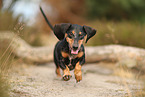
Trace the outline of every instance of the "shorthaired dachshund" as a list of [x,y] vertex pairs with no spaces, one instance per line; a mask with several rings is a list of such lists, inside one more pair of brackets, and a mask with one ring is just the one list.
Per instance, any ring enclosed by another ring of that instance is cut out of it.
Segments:
[[55,47],[54,52],[54,61],[56,65],[56,72],[57,76],[61,77],[60,71],[60,67],[63,71],[63,79],[66,81],[71,80],[69,79],[73,76],[70,74],[70,70],[76,69],[74,71],[75,78],[77,82],[81,81],[82,79],[82,73],[81,68],[82,66],[85,62],[85,50],[83,44],[83,42],[87,43],[88,40],[96,34],[96,30],[88,26],[82,26],[75,24],[65,23],[57,24],[53,27],[48,20],[43,11],[41,7],[40,8],[40,9],[46,21],[50,27],[54,32],[54,33],[59,40]]

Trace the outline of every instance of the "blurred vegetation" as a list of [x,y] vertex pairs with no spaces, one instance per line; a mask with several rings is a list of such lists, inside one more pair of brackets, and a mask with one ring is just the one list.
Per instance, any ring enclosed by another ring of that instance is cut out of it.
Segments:
[[[40,45],[38,40],[40,39],[34,36],[39,36],[37,32],[36,28],[27,26],[24,22],[19,22],[20,16],[22,15],[16,16],[18,17],[13,17],[13,12],[11,10],[12,7],[17,0],[13,0],[13,4],[12,2],[9,7],[8,8],[8,9],[2,11],[1,8],[2,10],[2,4],[3,6],[2,0],[0,0],[0,33],[3,33],[3,31],[11,31],[17,34],[18,35],[30,44],[36,46]],[[10,95],[9,96],[10,89],[10,85],[8,83],[9,79],[6,77],[9,72],[8,72],[12,67],[13,62],[19,60],[12,54],[13,50],[13,49],[10,48],[10,46],[12,42],[9,42],[0,40],[0,97],[9,97]],[[34,32],[36,33],[31,33]],[[6,46],[3,46],[4,45]]]
[[[144,45],[145,37],[144,39],[145,33],[145,11],[144,13],[145,7],[145,0],[103,0],[85,0],[85,4],[87,8],[87,10],[86,15],[89,21],[88,25],[89,25],[97,29],[98,31],[98,35],[96,35],[93,39],[89,41],[88,45],[98,45],[115,44],[119,44],[123,45],[134,46],[138,47],[145,48],[145,43]],[[89,22],[91,21],[93,21],[93,22]]]
[[[55,9],[56,7],[59,14],[57,18],[59,19],[54,19],[54,17],[49,17],[51,22],[53,20],[52,24],[62,22],[66,22],[77,23],[82,25],[87,24],[97,29],[98,31],[98,35],[96,35],[91,39],[87,45],[100,45],[113,44],[117,44],[133,46],[144,48],[145,48],[145,46],[143,42],[145,41],[144,34],[145,36],[145,23],[144,25],[145,17],[145,11],[144,13],[145,5],[145,1],[143,0],[106,0],[91,0],[67,1],[64,3],[61,2],[63,1],[55,0],[59,3],[55,4],[54,0],[48,0],[50,1],[43,0],[47,4],[51,3],[50,4],[54,6]],[[34,46],[40,46],[42,45],[41,40],[41,34],[43,34],[48,35],[45,33],[49,33],[50,30],[40,12],[39,14],[36,20],[37,20],[35,24],[33,26],[29,26],[23,22],[19,23],[19,19],[21,15],[16,17],[12,17],[13,13],[12,11],[8,11],[6,12],[0,13],[0,25],[0,30],[11,30],[13,31],[22,37],[25,41]],[[14,2],[9,6],[13,6],[15,1],[16,3],[17,1],[18,0],[14,0]],[[86,18],[85,19],[83,14],[87,14]],[[89,22],[85,20],[89,18]],[[13,7],[9,7],[9,9],[11,8]],[[77,6],[80,5],[79,7]]]
[[12,50],[10,48],[4,49],[6,48],[1,47],[1,45],[6,45],[7,43],[3,41],[0,41],[0,45],[1,43],[0,48],[0,97],[9,97],[9,91],[10,87],[8,83],[8,79],[6,77],[8,71],[11,67],[11,62],[13,61],[14,55],[12,55]]
[[85,0],[86,2],[87,10],[87,14],[88,18],[93,19],[104,19],[104,18],[108,20],[133,20],[137,21],[136,20],[142,23],[145,22],[145,11],[144,13],[145,7],[145,0],[106,0],[108,1],[104,0]]
[[9,93],[8,93],[10,86],[9,88],[8,83],[6,79],[5,80],[1,74],[0,75],[0,97],[10,97]]
[[99,45],[114,44],[118,44],[132,46],[143,48],[145,48],[145,43],[144,45],[145,37],[144,39],[145,33],[145,24],[141,24],[137,22],[133,22],[123,21],[119,22],[107,21],[99,21],[97,20],[95,21],[87,24],[89,25],[93,26],[91,27],[97,28],[98,32],[96,36],[91,39],[88,43],[88,45]]
[[[9,83],[9,79],[7,75],[10,73],[11,72],[9,72],[12,67],[13,63],[17,60],[19,60],[14,58],[16,56],[12,54],[13,50],[14,49],[10,48],[10,46],[12,42],[9,42],[0,40],[0,97],[9,97],[10,95],[9,96],[10,88],[11,88]],[[4,45],[6,46],[3,46]]]
[[18,17],[13,17],[13,12],[8,10],[4,12],[0,12],[0,22],[1,20],[0,25],[0,32],[7,31],[12,31],[18,35],[25,40],[25,41],[34,46],[42,46],[41,42],[38,40],[41,39],[37,36],[40,36],[40,32],[39,34],[38,29],[32,26],[33,27],[28,26],[23,22],[19,22],[20,16],[22,15],[16,16]]

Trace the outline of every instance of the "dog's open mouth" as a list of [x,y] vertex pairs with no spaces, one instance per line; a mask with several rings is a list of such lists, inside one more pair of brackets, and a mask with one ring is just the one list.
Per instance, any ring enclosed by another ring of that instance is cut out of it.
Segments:
[[79,49],[75,50],[72,49],[71,52],[71,54],[78,54]]

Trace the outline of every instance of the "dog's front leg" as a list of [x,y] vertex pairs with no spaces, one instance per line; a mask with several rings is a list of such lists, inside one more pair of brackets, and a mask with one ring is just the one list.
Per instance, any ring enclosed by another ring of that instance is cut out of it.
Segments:
[[80,52],[77,56],[78,59],[77,60],[75,67],[74,73],[76,81],[78,82],[82,80],[82,71],[81,70],[82,66],[85,62],[85,56],[84,51],[82,52]]
[[74,72],[76,81],[79,82],[82,80],[82,74],[80,62],[78,62],[75,67],[75,68]]
[[68,67],[68,66],[65,65],[66,67],[67,68],[63,70],[64,75],[63,73],[63,79],[66,81],[71,80],[69,79],[73,76],[70,74],[70,71]]
[[60,60],[61,60],[60,63],[61,63],[60,66],[63,71],[63,79],[66,81],[71,80],[69,79],[73,76],[70,74],[70,71],[67,65],[64,64],[66,64],[64,60],[70,61],[64,58],[67,58],[69,56],[68,53],[62,51],[61,54],[62,56]]

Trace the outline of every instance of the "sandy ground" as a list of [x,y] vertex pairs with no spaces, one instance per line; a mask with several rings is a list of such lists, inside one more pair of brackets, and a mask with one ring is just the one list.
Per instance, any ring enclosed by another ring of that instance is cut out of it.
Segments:
[[35,66],[37,65],[29,65],[21,64],[21,66],[15,67],[15,68],[14,72],[10,74],[10,82],[12,87],[11,90],[11,97],[116,97],[133,96],[135,92],[140,91],[140,86],[141,88],[140,82],[132,79],[123,78],[113,75],[113,73],[112,69],[102,67],[101,64],[92,64],[84,65],[82,69],[83,73],[83,79],[80,83],[76,83],[76,81],[73,74],[73,71],[71,72],[73,76],[69,81],[64,81],[60,78],[57,78],[55,72],[55,67],[54,63],[50,63],[48,64]]

